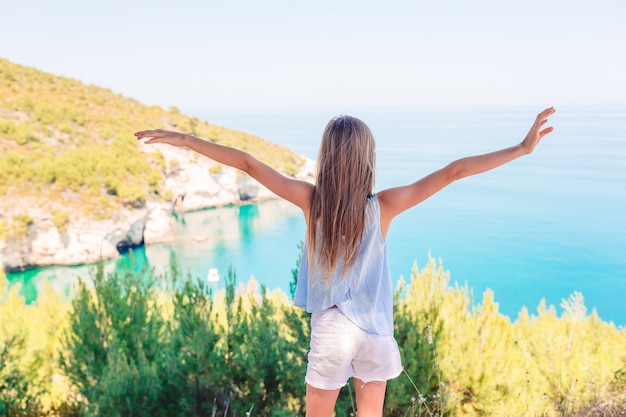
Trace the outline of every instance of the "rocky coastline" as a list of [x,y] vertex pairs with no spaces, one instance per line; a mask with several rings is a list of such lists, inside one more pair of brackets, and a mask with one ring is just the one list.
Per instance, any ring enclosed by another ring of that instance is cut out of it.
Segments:
[[[23,236],[0,239],[0,266],[7,272],[22,271],[28,269],[51,266],[66,266],[90,264],[103,260],[116,259],[122,253],[134,247],[172,241],[174,237],[173,230],[174,214],[236,204],[243,204],[277,198],[272,192],[244,173],[229,167],[221,166],[184,148],[174,148],[163,145],[139,145],[142,151],[149,152],[158,150],[164,155],[166,162],[164,188],[173,197],[166,201],[162,198],[149,198],[142,208],[122,208],[109,218],[98,220],[91,219],[73,212],[68,221],[59,229],[53,218],[54,209],[63,205],[63,201],[51,201],[34,197],[5,197],[0,205],[0,218],[9,218],[16,214],[25,215],[31,219]],[[308,181],[313,181],[314,161],[306,159],[295,177]]]

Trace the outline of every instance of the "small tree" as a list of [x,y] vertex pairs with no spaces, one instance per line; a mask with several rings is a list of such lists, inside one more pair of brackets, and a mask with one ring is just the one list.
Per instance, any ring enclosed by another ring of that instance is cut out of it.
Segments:
[[70,353],[61,356],[61,365],[80,393],[89,412],[117,416],[153,416],[157,412],[160,389],[157,366],[163,353],[163,320],[155,305],[154,285],[155,281],[151,273],[145,269],[135,274],[132,259],[130,268],[119,262],[114,273],[105,276],[103,265],[98,265],[91,290],[83,280],[78,283],[78,291],[73,301],[69,319],[70,327],[64,338],[65,350]]
[[0,416],[16,417],[21,416],[36,417],[44,414],[40,403],[38,397],[40,393],[33,385],[30,379],[20,367],[19,358],[24,355],[25,350],[24,339],[18,335],[14,335],[5,341],[0,343]]
[[223,350],[220,346],[220,342],[223,338],[223,329],[218,324],[211,292],[205,282],[188,277],[180,284],[176,285],[172,296],[173,310],[173,317],[168,323],[168,347],[163,366],[161,370],[163,387],[161,403],[168,415],[208,416],[217,402],[221,405],[225,399],[225,391],[222,386],[226,365]]

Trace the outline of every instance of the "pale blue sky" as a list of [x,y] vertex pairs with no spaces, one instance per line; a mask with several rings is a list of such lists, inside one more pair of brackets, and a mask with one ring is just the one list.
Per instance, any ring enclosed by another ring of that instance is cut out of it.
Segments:
[[473,106],[496,105],[626,104],[626,4],[623,0],[519,1],[327,1],[204,1],[184,0],[170,1],[0,0],[0,55],[14,62],[112,89],[116,92],[148,104],[185,109],[436,105]]

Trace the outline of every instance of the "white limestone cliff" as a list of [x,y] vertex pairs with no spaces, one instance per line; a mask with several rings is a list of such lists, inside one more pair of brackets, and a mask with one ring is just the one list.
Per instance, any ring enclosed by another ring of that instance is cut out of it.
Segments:
[[[144,244],[148,245],[170,241],[174,238],[172,213],[192,211],[232,204],[260,201],[275,198],[274,194],[245,174],[230,167],[216,168],[213,161],[198,155],[187,149],[174,148],[163,145],[155,146],[139,145],[145,153],[158,150],[163,154],[167,166],[163,193],[173,196],[169,202],[159,199],[148,200],[143,208],[135,209],[124,209],[116,212],[113,218],[98,220],[90,220],[73,211],[68,221],[60,231],[53,220],[53,211],[64,203],[58,202],[33,201],[33,197],[25,199],[6,197],[0,204],[0,218],[10,219],[15,214],[26,215],[32,220],[25,235],[0,239],[0,265],[7,271],[54,265],[76,265],[93,263],[118,257],[121,251]],[[307,160],[296,177],[312,182],[314,166],[313,161]]]

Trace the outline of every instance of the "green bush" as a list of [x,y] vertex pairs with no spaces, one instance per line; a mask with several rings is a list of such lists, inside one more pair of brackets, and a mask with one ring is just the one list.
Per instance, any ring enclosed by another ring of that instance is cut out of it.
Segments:
[[29,377],[22,369],[20,359],[25,353],[25,341],[23,337],[16,334],[4,341],[0,340],[0,416],[19,417],[17,416],[32,417],[43,415],[43,408],[39,398],[40,393],[32,382],[32,376]]
[[[486,291],[480,304],[474,306],[472,293],[468,288],[448,285],[449,276],[431,258],[428,264],[421,272],[414,268],[409,290],[398,300],[396,322],[401,327],[411,317],[423,317],[412,330],[410,325],[404,330],[396,329],[402,352],[411,352],[416,358],[403,358],[409,376],[414,379],[421,393],[414,391],[416,400],[422,394],[426,400],[435,400],[429,410],[444,410],[454,416],[470,416],[483,415],[574,416],[593,405],[609,400],[615,395],[613,382],[615,374],[624,366],[620,358],[626,355],[626,331],[610,323],[603,323],[595,313],[587,314],[582,295],[575,293],[562,302],[563,314],[558,318],[555,307],[540,305],[535,316],[531,316],[524,308],[515,322],[500,313],[492,291]],[[416,361],[424,361],[422,346],[424,336],[406,334],[406,332],[423,333],[424,323],[431,326],[433,338],[431,352],[436,361],[433,366],[416,365]],[[390,392],[388,408],[396,410],[393,415],[401,415],[400,411],[406,406],[406,397],[397,400]],[[402,376],[392,384],[407,385]],[[432,381],[421,386],[418,381]],[[422,415],[430,415],[425,410]]]
[[14,141],[19,145],[24,145],[28,143],[37,141],[37,139],[33,132],[29,128],[29,127],[23,124],[16,124],[12,121],[0,119],[0,137],[5,137],[10,139]]
[[264,290],[236,294],[234,273],[229,273],[225,298],[217,302],[205,283],[190,277],[182,278],[178,269],[173,267],[168,291],[157,290],[155,277],[148,271],[136,272],[119,264],[116,272],[105,276],[102,266],[98,269],[93,281],[93,290],[82,280],[74,298],[70,315],[70,330],[64,340],[63,368],[85,400],[82,407],[89,413],[126,416],[137,415],[242,415],[252,407],[257,415],[269,416],[303,409],[304,384],[293,384],[294,379],[302,381],[306,365],[304,357],[308,344],[302,313],[288,306],[284,294],[270,294]]
[[[70,310],[48,290],[39,297],[36,305],[25,305],[15,287],[9,290],[0,270],[0,350],[1,354],[0,386],[12,385],[11,398],[0,388],[0,394],[14,402],[16,391],[34,404],[52,404],[40,409],[51,415],[241,416],[247,413],[257,416],[303,415],[304,409],[306,358],[310,334],[308,314],[293,306],[287,295],[279,291],[270,292],[250,281],[247,287],[237,283],[232,270],[225,279],[225,289],[213,293],[205,281],[183,275],[174,258],[169,274],[163,278],[133,265],[119,262],[115,271],[105,274],[102,265],[89,279],[81,280],[73,294]],[[575,293],[563,301],[560,318],[554,308],[541,304],[533,316],[524,309],[514,322],[500,313],[492,291],[485,291],[480,304],[474,304],[470,288],[450,285],[448,273],[431,258],[423,269],[414,268],[411,278],[398,286],[395,302],[395,331],[406,372],[388,383],[385,416],[548,416],[621,415],[626,408],[626,331],[587,312],[582,295]],[[339,396],[335,415],[348,416],[355,412],[350,384]]]
[[12,217],[12,221],[10,227],[10,233],[13,237],[20,238],[27,237],[29,234],[29,228],[34,222],[33,218],[27,214],[14,214]]
[[404,375],[390,381],[387,398],[387,408],[390,414],[402,416],[409,408],[437,414],[444,412],[440,397],[442,377],[437,365],[441,358],[437,356],[437,345],[440,341],[444,318],[441,309],[444,302],[450,274],[445,273],[441,264],[437,267],[432,260],[423,271],[418,271],[417,265],[413,265],[413,272],[408,286],[400,279],[395,295],[394,312],[395,333],[404,366]]
[[61,363],[65,372],[86,400],[82,403],[88,413],[121,416],[151,416],[158,412],[158,398],[160,391],[157,365],[162,359],[164,344],[163,336],[164,322],[155,305],[154,277],[146,270],[136,273],[130,268],[124,268],[121,263],[113,273],[105,275],[103,265],[99,265],[93,280],[93,292],[84,280],[78,283],[78,291],[73,301],[69,319],[70,330],[63,340],[66,353],[62,355]]
[[46,283],[42,287],[36,304],[27,305],[19,294],[19,286],[15,285],[10,288],[3,272],[0,268],[0,416],[32,416],[47,415],[55,405],[69,411],[70,403],[65,399],[69,398],[69,391],[57,365],[60,346],[58,342],[58,336],[63,328],[67,309],[60,296]]
[[216,162],[209,168],[209,172],[214,175],[219,173],[222,172],[223,169],[223,165],[221,164]]
[[67,230],[68,224],[70,220],[70,216],[67,212],[61,211],[53,211],[52,216],[53,214],[53,221],[59,233],[61,233]]

